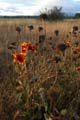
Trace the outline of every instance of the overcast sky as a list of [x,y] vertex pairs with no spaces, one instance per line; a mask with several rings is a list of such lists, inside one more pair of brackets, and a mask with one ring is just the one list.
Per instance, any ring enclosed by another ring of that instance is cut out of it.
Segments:
[[69,13],[75,13],[80,11],[80,0],[0,0],[0,15],[35,15],[39,14],[39,12],[45,8],[50,8],[54,6],[61,6],[63,7],[63,11]]

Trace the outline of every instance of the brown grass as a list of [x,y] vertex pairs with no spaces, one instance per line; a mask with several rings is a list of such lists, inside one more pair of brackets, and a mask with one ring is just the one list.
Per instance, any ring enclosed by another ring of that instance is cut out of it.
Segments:
[[[30,99],[32,98],[34,99],[36,103],[41,104],[40,101],[36,100],[36,95],[38,95],[38,90],[41,88],[45,88],[45,95],[49,101],[51,112],[49,115],[53,114],[54,120],[56,120],[55,116],[58,114],[58,120],[71,120],[75,118],[77,115],[80,119],[80,113],[78,113],[80,110],[78,110],[78,105],[80,105],[80,92],[79,94],[80,88],[80,76],[78,71],[77,73],[76,69],[79,65],[80,67],[80,57],[78,59],[78,56],[80,56],[80,53],[78,55],[74,55],[72,49],[73,48],[75,48],[75,42],[79,42],[78,47],[80,47],[80,33],[78,33],[77,37],[74,37],[68,33],[71,32],[73,26],[80,26],[80,20],[68,20],[57,22],[45,22],[46,26],[45,26],[43,21],[35,20],[24,20],[26,19],[21,20],[17,19],[12,20],[6,20],[2,19],[4,20],[0,20],[0,120],[13,120],[15,114],[18,108],[17,109],[16,86],[16,80],[18,76],[14,68],[15,68],[13,61],[12,55],[10,50],[8,50],[8,46],[13,42],[16,42],[16,49],[18,52],[20,47],[19,47],[21,42],[25,41],[26,42],[31,42],[34,44],[38,44],[39,46],[39,50],[34,54],[30,54],[30,61],[29,76],[22,76],[22,83],[24,78],[27,82],[29,91],[27,92],[32,92]],[[53,47],[60,43],[66,42],[67,41],[71,41],[72,43],[72,48],[67,49],[64,57],[61,51],[55,51],[51,48]],[[44,45],[40,44],[38,42],[39,40],[39,34],[41,35],[45,33],[45,28],[46,30],[46,37]],[[61,58],[61,62],[57,63],[55,63],[54,58],[55,56],[59,56]],[[21,27],[22,31],[20,35],[17,34],[16,29],[17,25]],[[34,28],[30,34],[30,32],[27,26],[30,24],[31,24],[35,27]],[[34,76],[37,76],[38,81],[32,83],[28,80],[32,80]],[[26,109],[30,108],[30,104],[32,104],[28,101],[25,102],[26,105],[25,109]],[[40,33],[38,32],[38,28],[39,26],[43,26],[44,30]],[[54,31],[59,29],[59,33],[60,32],[58,37],[55,36]],[[25,110],[21,109],[21,113],[22,115]],[[18,120],[23,120],[25,119],[18,118]],[[52,40],[49,40],[50,37],[52,37]],[[65,114],[64,111],[69,111]],[[73,58],[76,59],[74,62]],[[74,120],[78,120],[77,118]],[[69,37],[66,36],[68,35]]]

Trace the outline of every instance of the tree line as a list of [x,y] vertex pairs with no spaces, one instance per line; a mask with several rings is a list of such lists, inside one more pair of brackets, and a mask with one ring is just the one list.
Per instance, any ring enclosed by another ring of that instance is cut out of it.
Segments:
[[72,18],[74,19],[78,18],[76,19],[80,18],[80,13],[76,13],[74,16],[70,16],[66,15],[67,14],[63,12],[62,7],[58,7],[57,6],[53,7],[50,9],[48,11],[46,7],[45,10],[40,12],[40,15],[30,16],[21,16],[23,15],[17,16],[0,16],[0,18],[22,18],[35,19],[41,19],[50,21],[54,21],[66,19],[68,18],[68,19]]

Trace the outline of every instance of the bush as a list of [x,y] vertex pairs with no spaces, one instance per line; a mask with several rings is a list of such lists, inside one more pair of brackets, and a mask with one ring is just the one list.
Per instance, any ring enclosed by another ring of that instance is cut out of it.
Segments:
[[65,15],[62,11],[62,7],[58,8],[59,7],[54,7],[48,10],[49,11],[46,10],[45,12],[41,12],[40,17],[40,18],[44,20],[48,20],[53,21],[53,20],[57,21],[55,20],[60,20],[64,19]]

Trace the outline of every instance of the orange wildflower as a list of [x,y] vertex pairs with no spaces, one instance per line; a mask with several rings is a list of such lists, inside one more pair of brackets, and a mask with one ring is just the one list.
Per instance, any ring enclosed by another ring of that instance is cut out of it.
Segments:
[[26,49],[25,48],[21,50],[22,55],[24,55],[25,57],[26,53]]
[[27,43],[25,42],[24,41],[21,45],[21,52],[23,55],[27,55],[26,54]]
[[13,54],[14,60],[14,62],[17,62],[19,64],[24,64],[25,63],[25,59],[22,53],[16,54],[17,53]]
[[33,43],[29,43],[23,42],[21,45],[21,50],[22,48],[21,53],[24,55],[26,55],[26,49],[34,52],[36,49],[37,51],[37,46],[32,44]]
[[28,43],[25,42],[21,43],[21,45],[22,49],[26,48],[25,49],[27,48],[27,44]]
[[32,43],[27,43],[27,49],[33,51],[33,53],[36,49],[37,51],[37,46],[30,44]]

